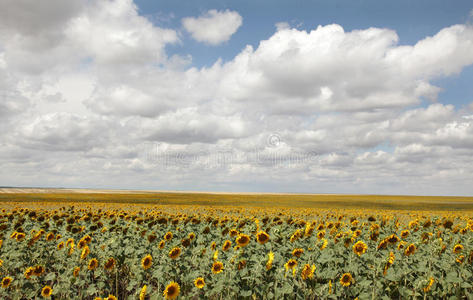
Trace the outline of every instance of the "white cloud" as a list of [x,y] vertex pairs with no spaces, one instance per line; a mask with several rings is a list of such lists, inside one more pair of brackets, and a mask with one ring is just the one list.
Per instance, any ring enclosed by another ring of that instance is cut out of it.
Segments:
[[237,12],[228,10],[223,11],[219,11],[212,9],[197,18],[189,17],[182,19],[182,24],[186,30],[190,33],[195,40],[212,45],[217,45],[229,40],[231,36],[235,33],[242,24],[242,18]]
[[[473,62],[473,27],[465,25],[451,26],[410,46],[399,45],[396,31],[374,28],[346,32],[340,25],[319,26],[308,32],[280,24],[273,35],[261,41],[257,47],[247,46],[237,56],[225,62],[218,60],[209,67],[193,68],[191,55],[168,55],[166,46],[180,41],[176,30],[157,26],[139,14],[136,6],[131,0],[62,2],[44,9],[22,0],[0,2],[0,160],[3,170],[0,180],[9,185],[48,185],[180,189],[252,190],[308,192],[346,192],[471,194],[473,134],[472,106],[462,109],[449,104],[434,103],[440,90],[432,80],[456,74]],[[228,40],[241,24],[241,18],[236,11],[210,11],[201,17],[184,19],[182,24],[196,22],[191,35],[211,45]],[[29,10],[39,12],[30,19],[26,17]]]

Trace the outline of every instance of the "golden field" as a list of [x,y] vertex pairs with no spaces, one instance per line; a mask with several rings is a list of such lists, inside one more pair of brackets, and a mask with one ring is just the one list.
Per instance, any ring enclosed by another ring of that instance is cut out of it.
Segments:
[[444,298],[467,299],[473,296],[473,198],[342,195],[239,194],[150,192],[105,192],[56,190],[0,193],[0,274],[1,280],[0,299],[176,299],[367,299]]

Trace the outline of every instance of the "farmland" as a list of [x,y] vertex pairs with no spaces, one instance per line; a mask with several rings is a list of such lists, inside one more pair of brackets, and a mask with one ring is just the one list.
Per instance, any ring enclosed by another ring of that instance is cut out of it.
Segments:
[[2,282],[0,297],[6,299],[52,298],[57,299],[230,299],[335,299],[342,298],[375,299],[472,297],[473,290],[473,197],[427,197],[352,195],[229,194],[205,193],[105,192],[56,190],[50,191],[28,191],[0,193],[0,274]]

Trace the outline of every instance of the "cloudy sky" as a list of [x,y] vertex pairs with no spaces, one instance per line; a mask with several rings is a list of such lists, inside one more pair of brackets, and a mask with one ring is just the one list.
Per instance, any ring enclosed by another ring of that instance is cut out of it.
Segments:
[[23,186],[226,191],[457,195],[473,195],[473,4],[469,1],[360,1],[214,1],[48,0],[46,5],[42,0],[0,0],[0,186]]

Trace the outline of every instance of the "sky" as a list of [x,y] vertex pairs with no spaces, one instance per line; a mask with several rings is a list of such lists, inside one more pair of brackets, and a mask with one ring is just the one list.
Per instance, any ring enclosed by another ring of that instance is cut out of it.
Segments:
[[0,186],[181,190],[196,191],[443,195],[473,195],[473,4],[469,1],[308,1],[240,1],[48,0],[48,5],[31,0],[1,0],[0,8]]

